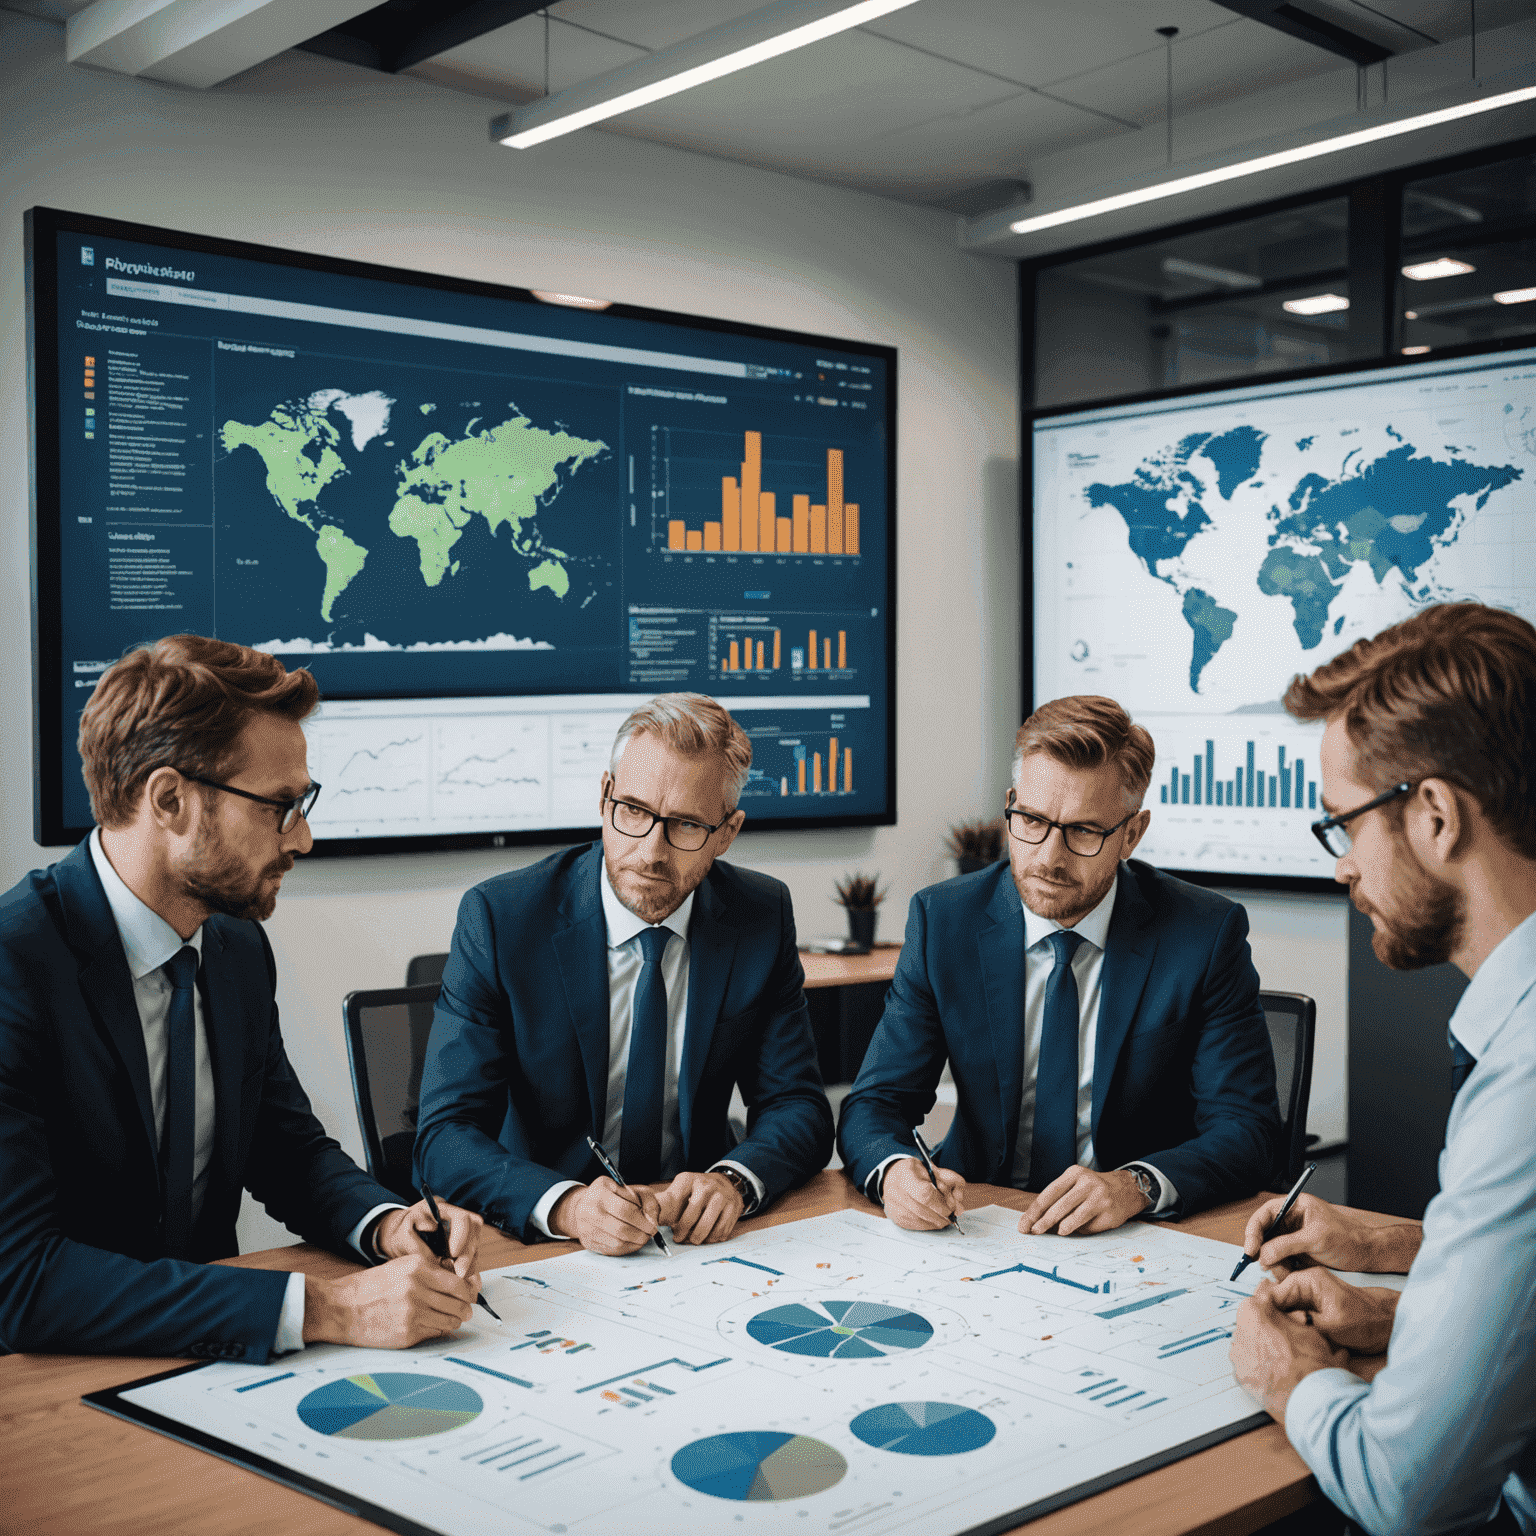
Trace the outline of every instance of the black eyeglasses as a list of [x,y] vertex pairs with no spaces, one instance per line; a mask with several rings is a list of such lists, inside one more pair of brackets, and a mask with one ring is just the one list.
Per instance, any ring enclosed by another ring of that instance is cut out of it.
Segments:
[[291,799],[276,799],[260,795],[182,771],[178,770],[182,777],[192,782],[272,807],[283,813],[279,818],[279,832],[285,835],[294,828],[301,817],[307,818],[317,799],[322,786],[312,780],[301,794]]
[[730,814],[714,826],[685,817],[665,817],[637,805],[609,796],[611,826],[620,834],[637,839],[645,838],[659,821],[662,825],[665,840],[678,851],[699,851],[705,846],[709,838],[730,820]]
[[1008,807],[1003,811],[1011,836],[1026,844],[1037,845],[1044,842],[1053,828],[1059,830],[1069,851],[1079,856],[1092,857],[1100,853],[1109,836],[1127,824],[1134,812],[1107,830],[1082,824],[1061,824],[1017,807]]
[[1311,831],[1329,854],[1337,859],[1349,854],[1352,847],[1352,837],[1344,824],[1367,812],[1380,807],[1403,795],[1410,793],[1415,786],[1412,782],[1404,781],[1350,811],[1327,816],[1311,824]]

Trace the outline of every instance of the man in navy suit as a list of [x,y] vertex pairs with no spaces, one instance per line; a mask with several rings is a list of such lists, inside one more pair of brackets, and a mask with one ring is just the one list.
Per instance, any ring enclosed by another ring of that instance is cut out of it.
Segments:
[[[655,698],[623,723],[600,787],[602,840],[486,882],[468,892],[461,905],[429,1043],[421,1090],[416,1165],[433,1186],[528,1242],[567,1237],[608,1255],[635,1251],[665,1224],[679,1241],[718,1242],[730,1236],[738,1220],[824,1167],[832,1149],[832,1119],[819,1075],[787,889],[769,877],[719,862],[746,818],[737,805],[751,762],[751,742],[721,706],[700,694],[672,694]],[[734,1085],[747,1105],[746,1137],[738,1142],[727,1113]],[[604,1176],[587,1137],[604,1143],[628,1189]]]
[[[397,1348],[453,1332],[468,1316],[477,1291],[478,1216],[449,1214],[455,1269],[441,1268],[415,1232],[427,1211],[406,1207],[359,1169],[321,1128],[287,1060],[278,1023],[273,955],[259,922],[272,914],[283,875],[312,842],[305,817],[320,788],[309,781],[301,720],[318,700],[314,679],[253,650],[195,636],[176,636],[131,653],[103,675],[83,715],[78,741],[98,828],[61,862],[25,877],[0,902],[0,1349],[263,1360],[315,1340]],[[380,1267],[334,1280],[208,1264],[236,1252],[235,1222],[244,1188],[307,1240],[361,1255]]]
[[[923,890],[912,901],[906,937],[884,1014],[840,1118],[839,1141],[849,1175],[906,1228],[938,1229],[963,1207],[967,1178],[1039,1191],[1019,1223],[1020,1232],[1101,1232],[1140,1214],[1181,1215],[1258,1190],[1268,1179],[1279,1129],[1273,1061],[1242,907],[1129,858],[1151,819],[1141,806],[1155,761],[1151,737],[1108,698],[1057,699],[1036,711],[1019,730],[1008,799],[1009,862]],[[937,1191],[914,1154],[912,1130],[929,1111],[947,1058],[959,1095],[954,1122],[938,1151]]]

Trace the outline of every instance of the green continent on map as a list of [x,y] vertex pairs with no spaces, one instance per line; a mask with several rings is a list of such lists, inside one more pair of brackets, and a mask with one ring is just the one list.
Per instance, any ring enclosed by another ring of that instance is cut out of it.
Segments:
[[[608,449],[606,444],[536,427],[522,415],[452,441],[441,433],[430,433],[401,467],[396,504],[388,520],[393,533],[417,540],[422,578],[430,586],[438,585],[449,566],[449,551],[473,515],[483,516],[493,536],[506,523],[513,549],[528,558],[556,553],[544,548],[535,524],[541,498],[559,490],[561,470],[569,475]],[[530,589],[545,587],[562,598],[570,585],[564,567],[547,558],[529,574]]]
[[1194,640],[1189,676],[1191,691],[1198,693],[1201,673],[1220,647],[1231,637],[1237,616],[1234,611],[1220,607],[1204,590],[1190,589],[1184,596],[1182,612],[1193,632]]
[[221,434],[222,447],[229,454],[242,445],[253,449],[262,459],[267,470],[266,488],[288,516],[313,529],[316,523],[304,507],[314,508],[325,486],[348,469],[336,450],[341,435],[323,414],[293,403],[275,407],[268,419],[254,426],[231,420],[224,424]]
[[1320,644],[1332,601],[1342,587],[1342,583],[1330,580],[1327,566],[1322,558],[1287,548],[1273,551],[1264,558],[1256,581],[1263,594],[1284,596],[1291,602],[1294,614],[1293,625],[1303,648],[1311,649]]
[[326,568],[326,580],[321,607],[321,615],[327,622],[331,622],[333,605],[336,599],[362,570],[369,552],[337,528],[327,524],[320,528],[316,541],[316,551]]

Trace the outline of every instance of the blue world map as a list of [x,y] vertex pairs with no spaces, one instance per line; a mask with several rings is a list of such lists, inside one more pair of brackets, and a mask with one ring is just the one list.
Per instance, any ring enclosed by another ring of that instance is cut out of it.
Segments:
[[[1425,572],[1436,555],[1458,537],[1463,510],[1455,503],[1470,496],[1479,511],[1491,495],[1523,477],[1515,465],[1480,464],[1452,449],[1437,457],[1421,451],[1388,426],[1387,435],[1399,445],[1370,459],[1355,448],[1332,477],[1313,472],[1303,475],[1267,508],[1267,551],[1251,578],[1261,594],[1287,600],[1302,649],[1317,649],[1330,625],[1338,634],[1345,617],[1329,612],[1354,568],[1364,565],[1378,585],[1399,579],[1411,602],[1426,603],[1439,596]],[[1112,507],[1124,521],[1130,549],[1150,576],[1172,587],[1181,596],[1183,617],[1193,634],[1188,685],[1198,695],[1204,669],[1231,638],[1242,617],[1185,575],[1178,564],[1192,540],[1219,527],[1238,488],[1264,489],[1259,477],[1267,434],[1249,425],[1219,433],[1194,433],[1143,458],[1128,481],[1088,485],[1085,494],[1091,508]],[[1214,481],[1191,465],[1197,455],[1216,470]],[[1294,445],[1303,454],[1314,440],[1306,437]]]

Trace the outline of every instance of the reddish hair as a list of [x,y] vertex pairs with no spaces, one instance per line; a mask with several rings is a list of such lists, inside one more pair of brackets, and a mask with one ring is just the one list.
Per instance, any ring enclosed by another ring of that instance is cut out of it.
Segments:
[[105,828],[121,827],[132,820],[149,776],[163,765],[205,778],[223,778],[232,768],[231,756],[240,733],[257,714],[272,714],[296,722],[308,716],[319,700],[318,684],[308,670],[287,671],[275,657],[247,647],[195,635],[176,635],[130,651],[102,675],[81,717],[78,746],[95,820]]
[[1024,757],[1040,752],[1073,769],[1095,769],[1110,763],[1118,770],[1127,798],[1139,805],[1149,787],[1155,760],[1155,748],[1150,734],[1133,720],[1119,704],[1108,697],[1083,695],[1059,698],[1038,707],[1017,731],[1012,768],[1013,779],[1016,783]]
[[1471,602],[1433,606],[1355,645],[1311,674],[1294,677],[1283,699],[1287,711],[1302,721],[1342,719],[1355,755],[1355,777],[1380,792],[1399,782],[1439,777],[1470,795],[1498,836],[1521,855],[1536,859],[1536,627],[1513,613]]

